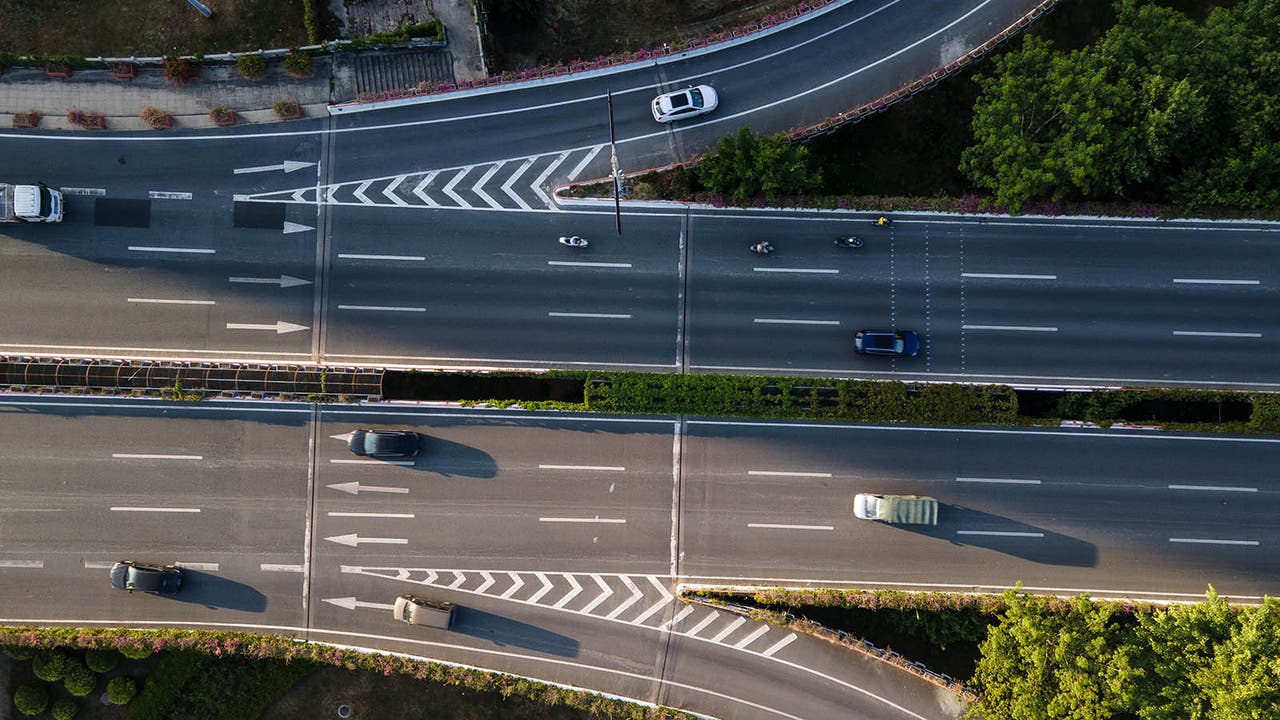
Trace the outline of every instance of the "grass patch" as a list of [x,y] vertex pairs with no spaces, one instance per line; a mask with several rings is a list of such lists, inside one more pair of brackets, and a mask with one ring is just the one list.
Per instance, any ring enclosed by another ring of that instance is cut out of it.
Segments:
[[218,0],[213,17],[207,20],[186,2],[171,0],[116,0],[112,2],[87,2],[83,0],[46,0],[37,3],[24,0],[0,0],[0,53],[31,55],[130,56],[154,56],[174,54],[204,54],[306,45],[308,41],[302,0]]

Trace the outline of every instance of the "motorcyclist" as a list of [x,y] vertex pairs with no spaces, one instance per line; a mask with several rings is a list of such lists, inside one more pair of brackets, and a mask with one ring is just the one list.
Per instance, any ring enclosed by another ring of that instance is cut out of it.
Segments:
[[879,216],[875,222],[876,226],[885,227],[889,225],[891,221],[883,215]]

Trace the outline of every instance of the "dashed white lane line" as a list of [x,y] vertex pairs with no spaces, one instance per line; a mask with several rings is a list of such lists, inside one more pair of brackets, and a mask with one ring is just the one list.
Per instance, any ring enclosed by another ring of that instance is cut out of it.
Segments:
[[835,326],[842,324],[837,320],[811,320],[797,319],[775,318],[754,318],[753,322],[757,324],[775,324],[808,325]]
[[162,191],[149,191],[148,195],[150,199],[192,200],[192,193],[188,192]]
[[376,465],[381,466],[385,465],[404,466],[412,466],[416,463],[411,460],[368,460],[346,459],[330,459],[331,464],[368,465]]
[[128,303],[159,304],[192,305],[204,305],[211,306],[217,303],[212,300],[190,300],[172,299],[150,298],[127,298]]
[[91,188],[69,187],[64,186],[59,188],[64,195],[91,196],[105,196],[106,192],[104,188]]
[[1174,330],[1172,335],[1179,336],[1206,337],[1248,338],[1262,338],[1262,333],[1225,332],[1203,331],[1178,331]]
[[625,471],[625,466],[599,466],[577,465],[564,465],[540,464],[538,469],[555,470],[572,470],[595,471],[607,471],[620,472]]
[[375,260],[388,261],[426,261],[426,256],[388,255],[366,254],[353,254],[339,253],[337,258],[342,259]]
[[196,508],[158,507],[130,506],[111,506],[109,509],[114,512],[146,512],[169,513],[200,513],[202,509]]
[[140,252],[177,253],[200,254],[215,254],[217,250],[204,248],[185,248],[171,247],[149,246],[128,246],[128,250]]
[[610,524],[625,524],[627,519],[613,518],[579,518],[557,517],[540,517],[538,521],[546,523],[587,523]]
[[595,262],[575,261],[547,261],[548,266],[592,267],[611,268],[632,268],[632,263]]
[[1013,279],[1036,280],[1056,280],[1058,275],[1016,274],[982,273],[962,272],[961,276],[967,278],[994,279]]
[[1198,485],[1192,485],[1170,484],[1167,489],[1176,490],[1205,491],[1240,492],[1258,492],[1258,488],[1254,487],[1238,486],[1220,486]]
[[628,314],[592,313],[554,312],[549,312],[548,316],[552,317],[573,318],[610,319],[631,319],[632,315]]
[[411,513],[386,513],[364,512],[351,512],[329,511],[326,516],[333,517],[371,518],[408,519],[412,519],[416,516]]
[[752,642],[769,631],[770,625],[763,624],[754,631],[738,642],[734,644],[734,648],[743,649]]
[[1058,332],[1058,327],[1040,326],[1012,326],[990,325],[962,325],[962,329],[969,330],[984,330],[1007,331],[1036,332]]
[[114,561],[84,561],[83,566],[87,569],[107,569],[113,567],[115,563]]
[[769,273],[796,273],[819,274],[839,274],[839,269],[807,268],[787,268],[765,267],[753,267],[754,272]]
[[200,563],[182,562],[180,561],[175,563],[176,566],[186,569],[202,571],[215,572],[219,571],[220,565],[219,563]]
[[695,637],[705,628],[719,618],[719,613],[713,610],[711,610],[708,615],[703,618],[700,622],[685,633],[687,635]]
[[834,530],[834,526],[826,525],[808,525],[786,524],[754,523],[748,523],[748,528],[763,529],[780,529],[803,530],[828,531]]
[[987,536],[1010,537],[1044,538],[1044,533],[1036,532],[991,531],[979,531],[957,530],[955,534],[960,535]]
[[718,643],[748,621],[745,617],[737,617],[735,621],[731,623],[710,639],[713,642]]
[[339,305],[338,309],[343,310],[366,311],[395,312],[426,312],[426,307],[384,306],[348,305]]
[[1227,545],[1250,546],[1257,546],[1261,543],[1257,541],[1216,539],[1202,538],[1169,538],[1169,543],[1198,544],[1210,544]]
[[260,565],[260,570],[267,572],[293,572],[300,573],[304,572],[304,568],[302,565],[280,564],[271,564],[265,563]]
[[750,470],[747,475],[754,476],[768,476],[791,477],[804,477],[827,478],[833,477],[831,473],[815,472],[783,471]]
[[38,569],[43,568],[43,560],[0,560],[0,567],[7,568],[15,568]]
[[761,653],[766,657],[771,657],[777,652],[785,647],[797,639],[798,634],[792,633],[772,645]]
[[157,454],[141,454],[119,453],[113,453],[111,457],[119,459],[152,459],[175,460],[203,460],[203,455],[179,455]]
[[1177,278],[1173,278],[1173,282],[1179,284],[1210,284],[1233,285],[1260,285],[1260,280],[1213,279]]
[[956,482],[979,483],[1008,484],[1041,484],[1041,480],[1027,479],[999,478],[958,477],[957,476]]

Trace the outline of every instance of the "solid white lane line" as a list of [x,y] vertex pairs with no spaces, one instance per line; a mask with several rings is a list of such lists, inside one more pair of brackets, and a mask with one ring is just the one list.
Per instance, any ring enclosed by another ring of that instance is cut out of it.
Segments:
[[706,628],[710,624],[719,618],[719,614],[716,610],[711,610],[708,615],[703,618],[699,623],[685,633],[684,634],[691,636],[697,636],[699,632]]
[[628,521],[624,519],[598,518],[600,517],[592,518],[540,517],[538,521],[546,523],[589,523],[612,524],[624,524]]
[[768,632],[770,625],[762,625],[742,640],[734,644],[734,648],[742,649],[761,636]]
[[1197,331],[1172,331],[1175,336],[1213,337],[1246,338],[1261,338],[1263,334],[1259,333],[1223,332]]
[[748,523],[748,528],[767,529],[783,529],[806,530],[831,531],[834,530],[834,526],[824,525],[802,525],[780,524],[758,523]]
[[995,279],[1017,279],[1040,280],[1056,280],[1058,276],[1054,275],[1018,274],[978,273],[967,273],[961,273],[961,277],[970,278]]
[[596,471],[614,471],[618,472],[625,471],[625,466],[599,466],[577,465],[562,465],[540,464],[538,469],[559,470],[573,470]]
[[839,269],[803,268],[787,268],[765,267],[753,267],[754,272],[773,273],[798,273],[821,274],[839,274]]
[[694,612],[694,605],[686,605],[681,611],[670,620],[658,627],[659,630],[664,630],[673,628],[681,621]]
[[824,320],[808,320],[792,319],[770,318],[754,318],[754,323],[761,324],[785,324],[808,325],[813,325],[836,326],[840,325],[840,321]]
[[127,301],[131,303],[167,304],[188,305],[214,305],[217,303],[212,300],[190,300],[170,299],[148,298],[128,298]]
[[1210,284],[1233,285],[1260,285],[1260,280],[1240,280],[1218,279],[1173,278],[1173,283],[1190,284]]
[[388,255],[366,254],[357,254],[339,253],[337,258],[344,259],[375,260],[394,261],[425,261],[426,256]]
[[1034,532],[991,531],[975,531],[959,530],[955,533],[959,535],[991,536],[1006,537],[1017,537],[1040,538],[1044,538],[1044,533]]
[[747,621],[745,617],[737,617],[735,621],[723,629],[717,634],[711,638],[711,641],[718,643],[742,625],[746,623]]
[[580,318],[613,319],[631,319],[631,314],[583,313],[560,312],[550,312],[547,314],[551,317]]
[[113,453],[111,457],[121,459],[155,459],[178,460],[202,460],[204,456],[198,455],[176,455]]
[[411,519],[416,516],[411,513],[386,513],[364,512],[342,512],[332,511],[327,513],[327,516],[332,517],[372,518]]
[[769,476],[792,477],[807,477],[828,478],[832,477],[832,473],[814,472],[773,471],[751,470],[747,472],[749,476]]
[[1169,538],[1169,543],[1202,544],[1238,545],[1249,546],[1255,546],[1259,545],[1259,541],[1233,540],[1212,539],[1196,538]]
[[147,512],[170,513],[200,513],[202,509],[196,508],[155,507],[129,506],[113,506],[108,509],[117,512]]
[[1238,486],[1221,486],[1199,485],[1192,485],[1170,484],[1167,489],[1176,490],[1197,490],[1212,491],[1235,492],[1258,492],[1258,488],[1254,487]]
[[957,477],[956,482],[983,483],[1014,484],[1032,484],[1036,485],[1041,484],[1041,480],[1027,479],[997,478]]
[[182,562],[180,561],[175,563],[176,566],[186,569],[214,572],[218,571],[220,566],[219,563],[198,563]]
[[265,563],[260,565],[260,570],[267,572],[292,572],[301,573],[305,570],[302,565],[279,564],[273,564]]
[[571,261],[548,261],[547,264],[551,266],[595,267],[612,268],[631,268],[633,263],[627,263]]
[[179,253],[204,254],[215,254],[216,250],[212,249],[192,248],[162,247],[156,246],[128,246],[128,250],[142,252]]
[[766,657],[770,657],[775,653],[788,645],[796,639],[798,634],[792,633],[777,642],[761,653]]
[[150,199],[164,199],[187,200],[192,200],[192,193],[188,192],[158,191],[149,191],[148,195]]
[[351,305],[339,305],[337,309],[345,310],[368,311],[403,312],[426,312],[426,307],[379,306]]
[[334,464],[369,465],[383,465],[406,466],[413,466],[416,461],[408,460],[390,461],[376,460],[340,459],[331,459],[329,463]]
[[987,330],[1010,331],[1041,332],[1058,332],[1058,327],[1040,326],[1011,326],[989,325],[962,325],[962,329],[969,330]]
[[7,568],[18,568],[39,569],[43,568],[43,560],[0,560],[0,567]]

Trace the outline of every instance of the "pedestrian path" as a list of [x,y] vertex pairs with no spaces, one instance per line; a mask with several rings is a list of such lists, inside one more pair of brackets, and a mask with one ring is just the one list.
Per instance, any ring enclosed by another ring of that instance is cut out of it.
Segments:
[[797,635],[789,630],[754,621],[735,613],[700,604],[687,604],[675,597],[669,587],[669,576],[599,573],[573,573],[341,566],[342,573],[388,578],[412,584],[483,596],[644,627],[727,646],[771,658],[796,640]]

